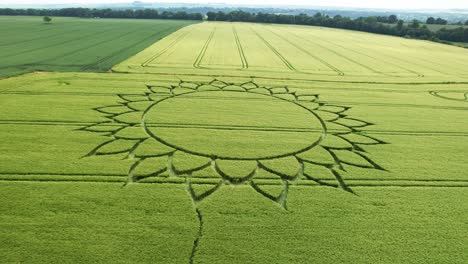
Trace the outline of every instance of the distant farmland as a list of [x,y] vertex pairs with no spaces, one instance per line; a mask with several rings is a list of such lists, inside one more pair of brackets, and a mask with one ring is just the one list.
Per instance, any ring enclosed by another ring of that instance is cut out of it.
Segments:
[[36,70],[57,71],[105,71],[117,63],[142,50],[156,41],[193,22],[187,21],[161,20],[141,20],[107,19],[54,18],[50,24],[44,24],[41,17],[12,17],[0,16],[0,62],[0,77],[4,77]]
[[329,77],[346,76],[364,78],[364,81],[374,81],[378,79],[436,77],[450,76],[457,77],[462,76],[468,68],[468,62],[465,58],[467,51],[459,48],[426,41],[410,40],[402,38],[335,29],[303,26],[286,26],[240,23],[204,23],[190,26],[182,29],[115,67],[116,71],[142,73],[151,73],[170,72],[177,68],[181,74],[197,70],[197,74],[220,74],[249,76],[253,72],[269,76],[281,73],[281,77],[302,76]]

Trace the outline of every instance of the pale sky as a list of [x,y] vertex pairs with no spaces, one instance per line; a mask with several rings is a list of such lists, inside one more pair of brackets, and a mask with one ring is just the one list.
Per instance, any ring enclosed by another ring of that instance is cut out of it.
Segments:
[[[297,5],[320,6],[350,7],[373,8],[402,9],[443,9],[464,8],[468,8],[468,0],[275,0],[193,0],[158,0],[139,0],[143,2],[167,2],[198,3],[228,3],[232,5],[239,4],[262,5]],[[106,3],[132,2],[134,0],[38,0],[0,0],[0,5],[17,4],[60,4],[64,3],[68,4],[77,3],[87,4]]]

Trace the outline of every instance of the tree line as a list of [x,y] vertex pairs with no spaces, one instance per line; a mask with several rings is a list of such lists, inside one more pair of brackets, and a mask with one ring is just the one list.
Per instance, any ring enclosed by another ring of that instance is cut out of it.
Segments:
[[[337,15],[332,17],[318,13],[312,16],[305,14],[293,15],[258,13],[252,13],[241,11],[234,11],[227,13],[221,12],[207,12],[207,19],[210,21],[232,21],[266,23],[287,24],[307,25],[337,28],[389,35],[396,36],[428,40],[440,42],[468,42],[468,28],[461,27],[453,29],[449,29],[443,28],[435,32],[429,30],[426,25],[421,25],[421,21],[415,20],[407,24],[393,15],[386,17],[379,17],[373,16],[365,17],[361,17],[354,19]],[[465,24],[468,24],[468,20]]]
[[[468,28],[459,27],[451,29],[443,28],[434,32],[430,30],[418,20],[414,20],[408,24],[395,15],[385,16],[377,16],[359,17],[355,19],[338,15],[332,17],[319,13],[313,15],[301,14],[297,15],[264,13],[260,12],[256,13],[247,12],[239,10],[228,12],[207,12],[207,19],[210,21],[232,21],[286,24],[309,25],[344,29],[404,37],[430,40],[440,42],[468,42]],[[0,10],[0,15],[50,16],[78,17],[91,18],[124,18],[147,19],[169,19],[192,20],[203,20],[204,16],[200,13],[194,13],[182,11],[160,11],[153,9],[140,9],[134,10],[128,9],[124,10],[106,9],[72,8],[54,9],[16,9],[4,8]],[[427,19],[428,24],[447,24],[447,20],[431,17]],[[464,25],[468,25],[467,20]]]
[[5,15],[14,16],[18,15],[31,16],[54,16],[71,17],[94,18],[123,18],[146,19],[168,19],[191,20],[203,20],[203,15],[199,13],[189,13],[182,11],[173,12],[167,11],[160,12],[154,9],[147,9],[133,10],[129,9],[125,10],[101,9],[77,8],[49,9],[16,9],[4,8],[0,10],[0,15]]
[[[428,19],[427,17],[426,24],[446,25],[448,24],[448,21],[444,19],[440,18],[435,19],[434,17],[429,17]],[[468,20],[465,22],[468,23]]]

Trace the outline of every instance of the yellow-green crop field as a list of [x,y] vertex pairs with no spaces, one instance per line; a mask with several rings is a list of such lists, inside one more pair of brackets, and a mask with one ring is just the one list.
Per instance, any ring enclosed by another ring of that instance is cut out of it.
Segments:
[[435,43],[327,28],[239,23],[204,22],[183,27],[112,68],[112,73],[33,73],[0,80],[0,260],[10,263],[311,263],[466,263],[468,254],[468,50]]

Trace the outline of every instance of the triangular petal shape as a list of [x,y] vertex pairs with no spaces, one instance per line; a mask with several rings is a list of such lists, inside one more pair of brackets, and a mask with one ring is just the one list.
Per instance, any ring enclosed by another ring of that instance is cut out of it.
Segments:
[[[298,104],[312,111],[318,110],[317,109],[321,106],[317,103],[311,102],[305,102],[301,101],[303,102],[297,102],[297,104]],[[326,112],[322,112],[320,113],[324,113]],[[275,96],[277,96],[276,94]]]
[[107,122],[106,122],[104,123],[100,123],[90,126],[85,127],[80,129],[81,130],[93,132],[106,132],[113,133],[118,131],[125,127],[127,126],[125,125],[115,123]]
[[116,140],[108,141],[100,145],[91,152],[90,155],[111,155],[125,153],[130,153],[133,149],[133,148],[141,141],[137,140],[136,140],[114,139]]
[[261,94],[269,95],[271,94],[270,90],[269,90],[265,88],[253,88],[255,89],[250,89],[249,92]]
[[353,147],[350,143],[343,139],[339,137],[332,134],[328,134],[324,137],[326,138],[319,144],[322,146],[335,149],[349,149]]
[[295,101],[296,99],[295,95],[293,94],[288,93],[286,94],[276,94],[273,96],[280,98],[290,101]]
[[319,165],[311,163],[305,162],[304,165],[304,174],[306,179],[327,180],[333,180],[336,178],[331,170],[331,169],[326,166],[322,165]]
[[[191,174],[184,174],[189,176],[191,179],[196,178],[217,178],[221,179],[221,176],[214,170],[212,166],[208,166],[204,168],[190,173]],[[183,174],[178,174],[181,175],[185,175]]]
[[272,93],[273,94],[284,94],[289,92],[289,89],[286,87],[273,87],[275,88],[270,88],[270,90]]
[[131,112],[115,116],[113,119],[114,120],[121,123],[130,124],[140,124],[142,119],[142,116],[143,112],[139,111],[133,111],[135,112]]
[[216,191],[223,185],[223,181],[219,181],[218,183],[214,184],[192,184],[189,180],[188,187],[189,191],[192,199],[196,202],[200,202],[211,195]]
[[207,167],[211,165],[211,158],[197,156],[180,151],[176,151],[172,157],[172,167],[173,171],[177,174],[181,174],[190,173]]
[[308,161],[314,163],[326,165],[332,165],[336,162],[335,161],[333,157],[330,153],[330,152],[320,146],[317,146],[305,152],[299,154],[296,156],[302,160]]
[[154,156],[152,157],[167,155],[175,151],[174,149],[163,144],[153,138],[149,138],[139,144],[137,148],[133,153],[136,157],[147,157]]
[[345,117],[346,118],[341,118],[338,120],[336,122],[344,125],[349,127],[356,128],[361,128],[373,125],[373,123],[368,122],[361,120],[353,118]]
[[202,85],[197,88],[198,91],[216,91],[221,90],[221,88],[211,85]]
[[171,93],[172,88],[171,87],[161,86],[149,86],[149,90],[150,89],[152,93],[168,94],[172,94]]
[[362,134],[350,133],[342,135],[341,136],[347,139],[356,144],[368,145],[385,144],[385,142],[381,140],[374,138],[374,137]]
[[226,160],[217,159],[215,162],[215,166],[216,170],[221,177],[230,182],[234,184],[239,184],[246,181],[255,176],[257,168],[257,162],[255,161]]
[[135,111],[143,111],[147,109],[149,107],[154,104],[154,102],[149,100],[147,101],[129,102],[127,105],[129,109],[131,109]]
[[146,95],[136,94],[119,94],[118,96],[122,99],[127,102],[145,101],[148,101],[148,97]]
[[114,106],[110,106],[95,108],[95,110],[101,113],[114,115],[115,114],[121,114],[132,110],[127,107],[128,106],[122,105],[112,105]]
[[149,97],[150,100],[154,102],[152,103],[156,102],[166,99],[170,97],[174,97],[173,96],[172,94],[150,94]]
[[253,189],[260,194],[265,197],[275,202],[280,202],[284,196],[287,192],[286,186],[283,180],[279,179],[275,179],[277,180],[269,180],[268,182],[256,180],[252,180],[250,183]]
[[342,124],[336,123],[333,121],[329,122],[326,122],[326,127],[328,132],[331,133],[348,133],[354,130],[354,129],[349,127]]
[[213,86],[221,88],[229,85],[228,83],[218,80],[214,80],[209,83],[209,84]]
[[352,151],[346,150],[332,150],[332,151],[338,159],[340,163],[362,168],[376,169],[380,170],[384,170],[384,169],[365,155],[359,152]]
[[341,118],[340,114],[338,114],[330,112],[320,111],[322,112],[318,112],[318,115],[325,121],[335,121]]
[[269,180],[273,179],[274,180],[278,180],[282,178],[280,176],[276,174],[265,170],[266,169],[259,168],[258,167],[257,172],[255,176],[255,179],[265,180]]
[[341,106],[333,105],[328,105],[322,104],[319,109],[320,111],[324,111],[336,113],[343,113],[350,109],[350,107]]
[[259,86],[255,83],[251,81],[241,84],[242,87],[248,90],[251,89],[259,88]]
[[193,89],[185,88],[176,88],[172,90],[173,94],[176,95],[184,94],[189,93],[193,93],[194,91]]
[[197,87],[201,84],[190,82],[186,82],[182,81],[179,85],[180,87],[185,88],[191,89],[193,90],[197,89]]
[[145,178],[157,176],[167,171],[168,157],[166,156],[162,156],[164,157],[146,158],[141,160],[136,163],[131,169],[129,175],[131,175],[133,181],[137,181],[141,180]]
[[318,100],[318,95],[298,95],[297,98],[297,100],[302,101],[306,101],[313,102]]
[[236,85],[229,85],[227,86],[222,88],[223,90],[228,91],[246,91],[246,89]]
[[296,158],[292,156],[288,156],[288,157],[269,160],[262,160],[258,162],[261,164],[261,168],[265,169],[265,170],[276,174],[282,178],[291,180],[295,179],[299,176],[301,167],[299,163]]
[[127,127],[121,130],[114,134],[115,138],[124,139],[136,139],[134,140],[140,139],[144,139],[148,138],[148,136],[142,127],[138,126],[134,126],[136,127]]

